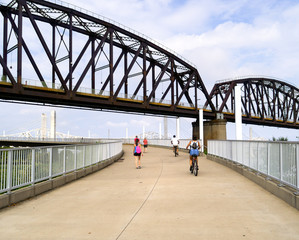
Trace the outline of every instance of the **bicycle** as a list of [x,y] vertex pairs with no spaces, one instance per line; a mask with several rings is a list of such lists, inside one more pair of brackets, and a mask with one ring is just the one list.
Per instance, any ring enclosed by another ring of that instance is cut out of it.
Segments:
[[198,165],[196,159],[197,159],[197,155],[192,155],[192,167],[190,171],[191,171],[191,175],[193,172],[194,176],[196,176],[198,175]]
[[178,146],[174,146],[174,151],[175,157],[178,155],[177,150]]

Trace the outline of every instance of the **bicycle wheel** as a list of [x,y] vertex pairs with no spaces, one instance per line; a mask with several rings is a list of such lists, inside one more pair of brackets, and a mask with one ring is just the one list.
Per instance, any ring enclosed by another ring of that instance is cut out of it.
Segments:
[[195,177],[196,176],[198,175],[198,168],[196,158],[193,159],[194,165],[193,173]]
[[193,174],[194,166],[194,161],[192,159],[192,165],[190,170],[191,174]]

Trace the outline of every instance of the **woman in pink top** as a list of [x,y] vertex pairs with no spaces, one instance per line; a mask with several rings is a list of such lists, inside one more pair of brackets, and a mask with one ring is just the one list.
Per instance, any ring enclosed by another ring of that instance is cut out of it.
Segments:
[[140,142],[138,138],[136,140],[135,138],[134,147],[133,153],[135,157],[135,161],[136,169],[141,169],[141,155],[143,156]]

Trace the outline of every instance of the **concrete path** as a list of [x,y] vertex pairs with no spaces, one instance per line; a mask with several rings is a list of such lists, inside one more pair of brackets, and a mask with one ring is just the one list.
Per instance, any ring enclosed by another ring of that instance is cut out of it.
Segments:
[[100,171],[48,193],[0,211],[0,240],[28,240],[41,240],[54,239],[83,240],[88,239],[119,240],[168,239],[174,240],[219,239],[280,239],[299,239],[299,212],[252,182],[230,169],[201,157],[199,176],[195,177],[189,173],[188,168],[187,153],[182,153],[175,158],[171,150],[158,148],[148,148],[149,152],[144,154],[142,161],[143,168],[139,170],[135,169],[131,146],[124,146],[125,154],[122,160]]

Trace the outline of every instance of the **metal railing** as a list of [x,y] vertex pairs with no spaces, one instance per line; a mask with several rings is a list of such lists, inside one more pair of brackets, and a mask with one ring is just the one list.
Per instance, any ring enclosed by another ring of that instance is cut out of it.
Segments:
[[294,84],[289,81],[279,78],[270,76],[262,75],[245,75],[243,76],[238,76],[224,79],[220,80],[217,80],[216,82],[217,84],[227,82],[233,81],[240,80],[248,78],[262,79],[260,78],[269,79],[273,79],[279,81],[284,82],[290,85],[294,86]]
[[0,149],[0,193],[7,192],[26,186],[72,172],[87,167],[105,160],[117,155],[122,152],[122,144],[119,140],[118,142],[113,142],[96,144],[82,145],[62,146],[15,149]]
[[[46,81],[42,82],[38,80],[23,78],[21,83],[25,86],[30,87],[35,87],[48,88],[52,89],[61,90],[62,86],[59,82],[54,84],[50,82]],[[79,87],[78,91],[77,92],[79,93],[96,95],[97,96],[106,98],[110,96],[110,92],[108,91],[104,91],[100,89],[94,89],[87,87]],[[122,98],[124,99],[142,101],[144,100],[143,96],[140,95],[126,94],[119,93],[118,98]],[[168,105],[172,105],[171,100],[168,99],[152,98],[150,102],[153,103],[159,103]],[[178,106],[195,108],[195,106],[192,102],[192,104],[185,102],[180,102],[179,101]],[[0,83],[7,83],[7,80],[1,79],[0,78]],[[198,108],[203,108],[203,105],[198,104]],[[17,77],[14,77],[15,81],[17,81]]]
[[[148,139],[148,145],[151,146],[159,146],[172,147],[173,145],[171,143],[171,139]],[[180,142],[178,146],[179,149],[185,149],[188,144],[189,143],[191,139],[180,139],[179,142]],[[121,139],[121,141],[125,144],[134,144],[134,139]],[[141,145],[142,143],[142,138],[141,140]]]
[[67,143],[102,143],[103,141],[103,140],[96,138],[79,137],[61,138],[51,138],[45,137],[47,138],[39,137],[20,137],[4,136],[0,136],[0,141],[22,141],[27,142],[25,141],[32,142],[40,142]]
[[253,141],[232,141],[210,140],[208,142],[208,154],[214,155],[240,164],[279,181],[281,183],[295,188],[299,191],[299,142],[275,142]]

